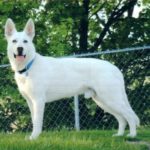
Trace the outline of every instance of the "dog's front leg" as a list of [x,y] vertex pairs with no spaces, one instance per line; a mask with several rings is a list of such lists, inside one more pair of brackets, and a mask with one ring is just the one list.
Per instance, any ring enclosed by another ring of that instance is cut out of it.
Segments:
[[44,100],[40,99],[35,99],[31,102],[33,102],[33,116],[32,120],[33,124],[33,130],[31,136],[29,138],[30,140],[35,139],[38,137],[42,130],[43,120],[44,110],[45,104]]
[[26,99],[28,106],[31,114],[31,118],[33,122],[33,105],[31,100],[27,95],[22,92],[21,92],[23,97]]

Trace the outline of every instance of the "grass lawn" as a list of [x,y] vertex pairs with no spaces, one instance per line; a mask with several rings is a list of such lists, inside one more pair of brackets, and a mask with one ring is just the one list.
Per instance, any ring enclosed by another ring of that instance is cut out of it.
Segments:
[[[150,145],[146,145],[150,143],[150,129],[148,130],[140,129],[138,134],[137,139],[132,140],[125,137],[112,137],[113,132],[115,131],[102,131],[98,130],[88,131],[82,131],[78,132],[74,131],[56,131],[46,132],[42,133],[40,137],[36,140],[33,141],[25,140],[25,133],[18,133],[10,134],[0,133],[0,150],[150,150]],[[141,143],[142,144],[137,144],[133,141],[140,141]],[[146,144],[141,142],[146,140]],[[128,141],[132,141],[132,142],[128,142]]]

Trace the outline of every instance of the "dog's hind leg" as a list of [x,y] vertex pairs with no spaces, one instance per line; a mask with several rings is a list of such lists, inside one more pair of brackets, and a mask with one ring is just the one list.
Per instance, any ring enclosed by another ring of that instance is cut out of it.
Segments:
[[128,98],[126,93],[125,88],[122,90],[123,92],[124,97],[123,97],[126,104],[123,110],[122,109],[122,114],[127,121],[129,125],[130,131],[130,132],[127,136],[131,137],[135,137],[136,135],[136,126],[137,128],[140,124],[140,121],[138,117],[134,111],[133,110],[130,104],[129,103]]
[[[107,110],[106,111],[115,116],[116,116],[116,118],[120,124],[120,126],[118,132],[118,133],[122,132],[125,125],[125,121],[122,120],[125,119],[129,125],[130,130],[130,134],[127,136],[134,137],[136,136],[136,128],[139,123],[139,120],[137,116],[133,110],[132,109],[128,101],[125,90],[124,89],[124,84],[123,84],[118,81],[118,82],[114,80],[112,81],[113,80],[109,81],[113,83],[110,84],[111,83],[107,83],[108,85],[105,86],[95,87],[96,95],[98,101],[100,101]],[[124,119],[121,119],[122,117]],[[118,116],[119,114],[119,118]],[[105,108],[104,109],[105,111]],[[120,117],[121,115],[121,118]]]
[[123,136],[124,134],[125,129],[127,124],[127,122],[124,117],[116,113],[111,113],[117,120],[119,125],[117,126],[119,126],[118,131],[115,135],[114,133],[113,136]]
[[124,89],[124,95],[125,101],[127,105],[128,107],[129,105],[130,110],[134,117],[134,119],[136,123],[137,128],[139,125],[140,127],[140,121],[138,117],[134,111],[132,109],[129,103],[127,95]]
[[127,123],[126,119],[120,114],[116,112],[114,112],[116,111],[110,108],[108,107],[110,106],[106,106],[98,97],[94,97],[93,99],[97,104],[99,106],[103,109],[105,109],[103,110],[109,113],[115,117],[117,119],[119,128],[118,127],[118,132],[112,136],[123,136],[124,134],[124,133]]
[[128,136],[133,137],[137,136],[136,135],[136,124],[135,115],[133,114],[135,114],[132,109],[132,108],[124,104],[125,105],[121,104],[117,103],[119,104],[114,107],[111,107],[111,103],[109,106],[111,109],[115,109],[113,110],[118,114],[119,114],[123,117],[124,117],[127,122],[128,122],[130,130],[130,134],[128,134]]
[[128,136],[133,137],[137,136],[136,135],[136,121],[134,117],[134,113],[133,110],[125,105],[123,106],[119,106],[115,108],[117,109],[113,110],[117,113],[114,114],[110,112],[112,114],[115,116],[119,123],[119,127],[118,134],[119,134],[121,133],[122,135],[122,131],[123,133],[126,126],[126,122],[128,122],[130,130],[130,134],[128,134]]
[[135,114],[132,109],[133,108],[128,107],[124,107],[126,108],[123,108],[122,114],[126,119],[129,125],[130,131],[130,132],[127,136],[131,137],[135,137],[136,135],[136,129],[137,123],[135,119]]

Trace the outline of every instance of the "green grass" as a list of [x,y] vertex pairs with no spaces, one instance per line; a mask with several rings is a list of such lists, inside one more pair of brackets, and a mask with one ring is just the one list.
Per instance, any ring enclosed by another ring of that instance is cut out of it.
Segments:
[[[0,133],[0,150],[150,150],[147,148],[149,147],[144,144],[137,144],[127,142],[129,141],[134,141],[125,137],[112,137],[112,133],[114,133],[114,131],[105,131],[95,130],[93,131],[82,131],[78,132],[74,131],[62,131],[46,132],[42,133],[40,137],[36,140],[33,141],[25,140],[25,133],[18,133],[10,134]],[[150,144],[150,130],[140,130],[136,140],[139,141],[145,141]]]

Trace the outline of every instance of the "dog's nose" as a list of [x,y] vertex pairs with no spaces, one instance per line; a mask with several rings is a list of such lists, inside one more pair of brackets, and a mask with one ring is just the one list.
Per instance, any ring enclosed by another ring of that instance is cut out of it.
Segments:
[[18,55],[22,55],[23,49],[23,47],[19,47],[17,48],[18,54]]

